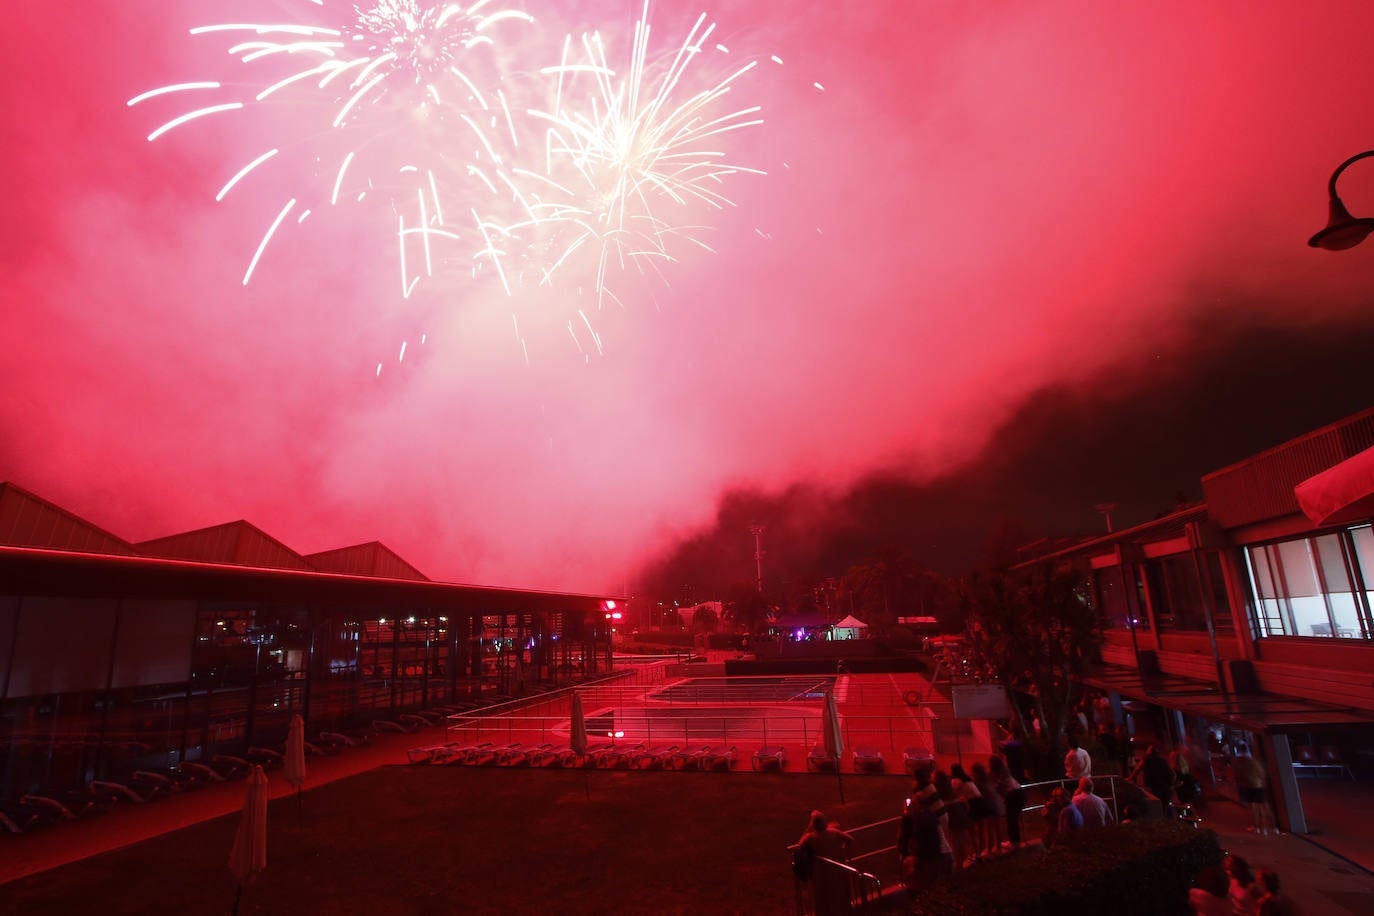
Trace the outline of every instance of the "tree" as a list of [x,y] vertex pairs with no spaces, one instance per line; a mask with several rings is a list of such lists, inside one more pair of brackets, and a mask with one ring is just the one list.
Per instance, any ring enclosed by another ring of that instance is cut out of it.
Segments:
[[[999,571],[971,577],[965,589],[970,643],[977,658],[990,669],[1004,685],[1031,697],[1053,759],[1062,754],[1074,680],[1082,676],[1101,638],[1096,614],[1081,576],[1070,569],[1046,566],[1027,571]],[[1014,702],[1022,734],[1029,733]]]
[[884,635],[894,627],[899,616],[910,616],[909,612],[916,607],[921,593],[920,583],[926,572],[922,567],[900,552],[886,549],[878,557],[850,568],[841,582],[842,598],[846,611],[865,621],[873,629],[874,635]]
[[759,593],[754,583],[737,583],[732,590],[728,604],[730,617],[738,628],[748,635],[755,636],[766,631],[771,620],[772,608],[765,596]]
[[716,631],[719,621],[718,613],[711,606],[701,605],[693,612],[692,623],[693,631],[699,633],[711,633]]

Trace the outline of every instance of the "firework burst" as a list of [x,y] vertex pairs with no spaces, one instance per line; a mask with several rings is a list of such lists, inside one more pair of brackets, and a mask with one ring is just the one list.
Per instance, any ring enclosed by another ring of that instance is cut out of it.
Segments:
[[273,203],[242,282],[248,283],[273,238],[315,212],[371,197],[385,202],[404,298],[425,278],[448,274],[471,281],[490,277],[509,300],[518,337],[520,308],[562,309],[574,340],[602,348],[587,312],[620,298],[610,289],[615,273],[663,275],[663,266],[676,260],[683,244],[709,249],[701,213],[734,206],[723,190],[730,176],[763,171],[738,163],[728,152],[730,134],[762,123],[759,105],[729,105],[755,61],[720,68],[724,46],[707,44],[716,26],[702,13],[680,41],[659,55],[651,44],[648,0],[624,52],[611,55],[599,32],[567,37],[547,55],[527,13],[480,0],[468,6],[412,0],[381,0],[348,6],[346,15],[331,17],[322,0],[315,0],[311,20],[285,23],[232,23],[194,27],[191,35],[228,37],[227,54],[252,70],[249,83],[190,82],[167,85],[132,98],[127,104],[154,106],[195,99],[149,133],[150,142],[207,117],[240,117],[274,103],[289,103],[307,113],[299,135],[251,154],[218,188],[218,202],[270,165],[293,157],[308,162],[314,181]]

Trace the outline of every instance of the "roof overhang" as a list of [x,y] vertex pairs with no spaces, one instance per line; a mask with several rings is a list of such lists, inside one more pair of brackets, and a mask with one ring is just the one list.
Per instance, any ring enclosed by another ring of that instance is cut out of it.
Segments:
[[0,545],[0,593],[33,596],[110,597],[272,602],[356,606],[408,606],[476,613],[600,612],[606,599],[623,600],[621,596],[573,594],[361,576],[275,568],[248,567],[157,558],[93,554]]
[[1111,665],[1104,665],[1079,679],[1086,686],[1217,722],[1225,722],[1255,732],[1273,731],[1282,733],[1302,729],[1374,723],[1374,710],[1337,706],[1309,699],[1262,692],[1223,692],[1216,683],[1166,674],[1144,675],[1134,668]]

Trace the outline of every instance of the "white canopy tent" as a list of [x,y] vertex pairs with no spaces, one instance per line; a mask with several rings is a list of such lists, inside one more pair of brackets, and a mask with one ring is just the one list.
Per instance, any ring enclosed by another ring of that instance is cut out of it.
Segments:
[[867,625],[852,615],[849,615],[832,626],[829,638],[833,640],[839,640],[865,638]]

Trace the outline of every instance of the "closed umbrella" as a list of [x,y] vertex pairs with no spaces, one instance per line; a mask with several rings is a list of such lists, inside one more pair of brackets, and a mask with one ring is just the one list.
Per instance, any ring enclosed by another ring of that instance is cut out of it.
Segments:
[[298,713],[293,715],[290,724],[285,748],[284,769],[284,778],[287,783],[296,788],[298,805],[298,830],[301,824],[301,788],[306,776],[304,726],[302,716]]
[[261,766],[255,764],[250,771],[245,799],[236,836],[229,860],[229,865],[237,883],[233,912],[237,914],[243,886],[252,876],[266,867],[267,847],[267,824],[268,780]]
[[[588,749],[588,738],[581,694],[574,691],[572,698],[570,737],[570,749],[582,760],[585,770],[585,759]],[[589,776],[584,774],[584,791],[589,799]]]
[[843,737],[840,719],[833,690],[829,690],[826,694],[824,710],[823,737],[826,754],[834,760],[839,788],[841,802],[843,805],[844,801],[841,767],[843,748]]

